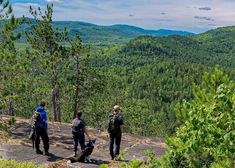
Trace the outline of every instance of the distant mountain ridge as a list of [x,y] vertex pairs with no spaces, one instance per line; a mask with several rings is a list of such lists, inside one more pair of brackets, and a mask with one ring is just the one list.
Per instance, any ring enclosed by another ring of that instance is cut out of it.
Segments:
[[235,38],[235,26],[229,26],[227,27],[222,27],[211,30],[201,34],[185,36],[173,35],[165,37],[141,36],[129,41],[128,43],[119,48],[120,50],[118,54],[122,54],[132,56],[140,55],[142,56],[151,58],[151,56],[171,59],[175,60],[179,60],[182,62],[187,62],[191,63],[204,64],[209,66],[218,64],[218,65],[226,67],[232,67],[235,65],[234,56],[235,46],[234,48]]
[[[84,43],[88,44],[92,44],[104,46],[108,45],[119,44],[123,43],[142,35],[160,36],[177,35],[191,35],[195,33],[184,31],[178,31],[165,29],[153,30],[148,30],[138,27],[129,25],[115,24],[117,25],[106,26],[98,25],[90,23],[78,21],[53,21],[53,26],[62,30],[66,27],[67,28],[69,32],[69,36],[75,36],[76,33],[80,33],[82,39]],[[25,31],[30,30],[29,26],[25,23],[16,31]],[[20,42],[26,42],[24,34]],[[26,18],[26,20],[28,19],[33,20],[30,18]]]
[[108,26],[109,27],[113,27],[127,30],[131,30],[139,33],[143,33],[143,35],[154,35],[159,36],[176,35],[191,35],[195,33],[184,31],[175,30],[165,29],[152,30],[144,29],[139,27],[127,25],[115,24],[116,25]]

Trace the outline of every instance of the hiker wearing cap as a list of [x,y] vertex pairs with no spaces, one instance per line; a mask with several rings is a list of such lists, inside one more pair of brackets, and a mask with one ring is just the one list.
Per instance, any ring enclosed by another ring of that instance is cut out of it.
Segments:
[[84,133],[86,134],[90,142],[91,139],[89,135],[87,130],[85,121],[82,118],[81,120],[82,112],[80,111],[76,114],[76,118],[73,120],[72,125],[73,144],[74,157],[77,157],[77,151],[78,141],[80,145],[82,152],[85,148],[85,137]]
[[[109,123],[108,127],[109,139],[109,145],[110,155],[112,160],[119,155],[120,149],[121,140],[123,129],[123,116],[119,114],[120,110],[120,107],[117,105],[115,105],[113,109],[113,113],[110,115],[109,116]],[[115,142],[115,152],[113,151],[114,145]]]
[[36,111],[38,114],[38,118],[35,127],[35,143],[36,153],[39,154],[43,154],[43,153],[40,149],[40,137],[42,138],[44,149],[45,155],[49,155],[49,151],[48,153],[49,147],[49,139],[47,129],[48,129],[47,122],[47,114],[44,108],[46,104],[45,101],[41,101],[40,100],[39,105],[36,109]]

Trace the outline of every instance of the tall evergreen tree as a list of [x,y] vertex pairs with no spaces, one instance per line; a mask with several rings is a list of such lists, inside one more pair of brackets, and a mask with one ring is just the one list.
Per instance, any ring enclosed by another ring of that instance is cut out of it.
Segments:
[[84,50],[85,49],[82,44],[82,42],[80,38],[79,34],[76,34],[76,38],[72,40],[70,40],[71,49],[70,52],[72,59],[73,63],[74,61],[75,80],[75,86],[74,101],[74,107],[73,112],[74,110],[73,118],[77,117],[76,116],[76,114],[79,109],[79,100],[80,84],[81,86],[79,78],[81,70],[81,54]]
[[66,38],[67,34],[66,30],[62,31],[53,28],[52,23],[53,9],[53,5],[48,5],[44,13],[39,7],[36,11],[30,5],[30,12],[34,20],[29,23],[32,29],[30,32],[26,32],[27,40],[31,45],[35,49],[41,52],[40,56],[42,60],[43,64],[45,64],[46,71],[50,77],[50,84],[52,91],[51,96],[53,109],[54,119],[56,121],[61,121],[60,98],[60,91],[61,87],[59,81],[59,72],[61,69],[63,61],[65,58],[65,49],[62,45],[62,43]]
[[19,33],[14,33],[14,30],[21,24],[23,20],[21,19],[16,19],[12,13],[13,11],[11,6],[9,0],[0,0],[0,28],[1,26],[0,35],[0,73],[1,76],[0,81],[1,81],[0,88],[2,94],[0,96],[2,96],[0,104],[4,107],[3,108],[8,108],[8,114],[10,115],[14,115],[14,100],[17,96],[16,90],[17,86],[17,80],[19,81],[17,76],[20,71],[19,70],[20,66],[18,63],[17,53],[15,47],[15,43],[14,41],[20,38],[21,34]]

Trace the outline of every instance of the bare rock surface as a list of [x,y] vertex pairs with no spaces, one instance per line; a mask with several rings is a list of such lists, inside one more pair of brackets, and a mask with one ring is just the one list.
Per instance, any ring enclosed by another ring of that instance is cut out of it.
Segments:
[[[5,159],[13,159],[20,162],[24,161],[28,162],[30,161],[40,165],[46,165],[54,164],[53,168],[56,167],[66,167],[88,168],[99,167],[100,164],[105,163],[112,163],[117,165],[119,164],[110,161],[110,157],[108,147],[108,134],[99,130],[90,128],[89,129],[92,138],[96,139],[96,142],[94,150],[91,156],[93,163],[81,163],[77,162],[73,163],[69,163],[67,162],[73,153],[72,148],[72,144],[71,125],[69,124],[50,122],[48,131],[50,140],[50,150],[51,156],[40,155],[36,155],[35,151],[32,147],[31,141],[28,140],[29,128],[29,121],[24,119],[16,118],[16,122],[15,126],[11,129],[11,139],[6,143],[0,145],[0,158]],[[155,153],[157,157],[165,154],[166,145],[163,138],[153,137],[145,137],[134,135],[124,133],[122,139],[121,148],[127,155],[126,160],[136,159],[145,160],[144,151],[148,149],[152,149]],[[10,118],[6,116],[2,119],[7,120]],[[42,144],[41,140],[41,149],[43,149]]]

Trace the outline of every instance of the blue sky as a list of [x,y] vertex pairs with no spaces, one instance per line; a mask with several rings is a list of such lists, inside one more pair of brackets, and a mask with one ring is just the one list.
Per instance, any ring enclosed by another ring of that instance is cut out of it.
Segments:
[[101,25],[124,24],[134,25],[148,29],[165,29],[184,30],[199,33],[211,29],[224,26],[235,25],[235,0],[11,0],[15,14],[18,18],[23,15],[30,16],[28,10],[28,6],[31,5],[36,8],[39,7],[44,8],[47,3],[54,3],[54,20],[59,20],[82,21],[88,22]]

